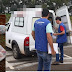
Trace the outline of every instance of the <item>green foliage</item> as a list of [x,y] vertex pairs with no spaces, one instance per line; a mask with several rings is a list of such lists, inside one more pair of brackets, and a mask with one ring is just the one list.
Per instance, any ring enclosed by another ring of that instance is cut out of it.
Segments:
[[12,0],[2,0],[3,5],[5,6],[9,6],[10,5],[10,1]]
[[56,7],[55,5],[56,9],[62,6],[64,5],[62,4],[67,5],[67,3],[71,0],[49,0],[52,2],[56,3]]
[[11,11],[17,11],[17,5],[12,5],[11,7]]
[[[18,8],[23,7],[23,5],[25,5],[29,8],[30,7],[35,7],[35,5],[42,5],[43,8],[47,8],[50,9],[55,10],[60,7],[64,5],[68,5],[66,4],[71,0],[21,0],[22,2],[23,3],[19,4],[20,0],[3,0],[1,1],[4,6],[7,7],[11,7],[11,8],[13,12],[13,8],[15,10]],[[16,6],[15,7],[13,6],[15,2]],[[55,4],[55,5],[54,6],[54,4]],[[17,8],[16,7],[17,5]]]
[[6,15],[6,24],[8,22],[11,16],[12,15],[8,13],[4,15]]

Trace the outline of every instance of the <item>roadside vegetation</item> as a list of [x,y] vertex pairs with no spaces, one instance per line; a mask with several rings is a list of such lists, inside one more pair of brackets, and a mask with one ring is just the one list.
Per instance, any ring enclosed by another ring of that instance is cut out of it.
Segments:
[[5,14],[6,16],[6,23],[9,21],[11,14],[7,14],[9,13]]

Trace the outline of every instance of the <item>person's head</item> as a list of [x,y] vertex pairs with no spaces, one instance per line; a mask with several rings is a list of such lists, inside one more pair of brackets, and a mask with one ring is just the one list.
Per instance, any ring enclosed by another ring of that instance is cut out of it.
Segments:
[[56,17],[56,23],[59,24],[61,23],[61,17]]
[[42,17],[48,18],[49,16],[49,10],[47,9],[43,9],[42,12]]

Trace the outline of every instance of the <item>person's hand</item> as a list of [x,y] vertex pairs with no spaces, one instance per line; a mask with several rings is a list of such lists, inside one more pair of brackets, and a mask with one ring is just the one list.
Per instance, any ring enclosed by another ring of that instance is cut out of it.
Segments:
[[52,55],[55,55],[56,54],[55,50],[52,50]]
[[57,30],[58,28],[54,26],[52,27]]
[[53,33],[54,36],[58,35],[56,34],[58,33]]

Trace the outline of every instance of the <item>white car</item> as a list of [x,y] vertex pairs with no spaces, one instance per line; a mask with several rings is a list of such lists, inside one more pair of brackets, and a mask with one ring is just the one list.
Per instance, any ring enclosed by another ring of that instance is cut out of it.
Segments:
[[[19,57],[20,59],[20,54],[28,55],[32,54],[35,50],[35,43],[34,39],[33,39],[31,34],[33,26],[35,21],[41,17],[41,13],[42,9],[40,8],[26,8],[26,11],[15,11],[14,14],[12,14],[10,19],[8,23],[9,23],[8,26],[6,33],[6,46],[12,49],[13,50],[13,54],[14,58],[18,59]],[[71,30],[71,26],[70,19],[68,13],[67,7],[65,6],[57,10],[56,15],[55,17],[55,12],[53,10],[49,10],[50,14],[49,20],[50,20],[53,26],[57,26],[56,21],[55,23],[55,18],[56,16],[60,16],[63,22],[65,23],[67,30]],[[68,36],[68,42],[71,43],[72,43],[72,41],[71,36]]]

